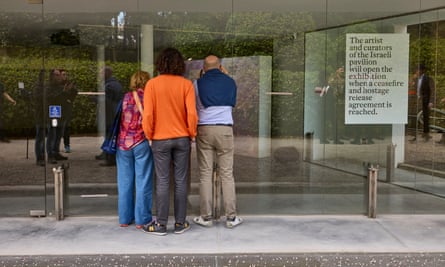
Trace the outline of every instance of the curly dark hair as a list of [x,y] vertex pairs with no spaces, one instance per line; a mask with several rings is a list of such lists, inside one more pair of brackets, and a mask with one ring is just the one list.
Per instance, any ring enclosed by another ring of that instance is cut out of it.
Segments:
[[182,55],[177,49],[173,48],[165,48],[157,58],[156,63],[156,68],[160,75],[161,74],[167,74],[178,75],[182,76],[185,72],[185,66],[184,59]]

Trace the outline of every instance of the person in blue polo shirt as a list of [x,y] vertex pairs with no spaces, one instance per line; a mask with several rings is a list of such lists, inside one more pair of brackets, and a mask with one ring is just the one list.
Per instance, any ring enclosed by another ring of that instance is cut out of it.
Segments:
[[223,200],[226,219],[226,228],[232,228],[244,222],[237,214],[236,207],[236,200],[235,183],[233,173],[234,145],[232,110],[236,103],[237,87],[235,82],[227,73],[225,69],[221,66],[220,59],[214,55],[210,55],[205,58],[204,63],[203,76],[194,82],[196,92],[198,117],[198,128],[196,142],[198,164],[200,181],[200,216],[194,218],[194,222],[199,225],[209,227],[213,225],[212,216],[212,203],[213,195],[212,191],[213,163],[216,162],[219,170],[218,173],[222,186]]

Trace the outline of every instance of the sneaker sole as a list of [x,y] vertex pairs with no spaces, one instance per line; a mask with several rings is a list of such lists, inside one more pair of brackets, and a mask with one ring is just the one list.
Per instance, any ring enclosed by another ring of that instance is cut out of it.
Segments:
[[181,234],[189,230],[191,228],[189,227],[187,228],[185,228],[179,231],[174,231],[175,234]]
[[150,232],[143,229],[141,229],[144,233],[152,235],[160,236],[164,236],[168,234],[165,232]]
[[244,221],[240,221],[238,224],[234,225],[233,225],[230,223],[226,223],[226,227],[230,229],[232,229],[242,224],[243,222]]
[[143,226],[140,230],[145,233],[147,234],[161,236],[167,235],[167,232],[155,232],[147,231]]

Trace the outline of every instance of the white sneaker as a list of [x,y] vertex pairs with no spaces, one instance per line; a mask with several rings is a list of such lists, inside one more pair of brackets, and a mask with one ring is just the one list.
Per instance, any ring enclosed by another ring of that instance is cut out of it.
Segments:
[[226,223],[226,227],[229,228],[233,228],[238,225],[239,225],[243,222],[242,218],[241,218],[237,216],[232,219],[227,219]]
[[206,227],[211,227],[213,225],[213,221],[209,219],[205,220],[202,216],[197,216],[199,217],[195,217],[193,220],[196,224]]

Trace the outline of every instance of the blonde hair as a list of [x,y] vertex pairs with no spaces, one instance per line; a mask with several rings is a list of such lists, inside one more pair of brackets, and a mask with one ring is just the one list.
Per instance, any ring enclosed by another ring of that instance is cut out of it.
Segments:
[[130,82],[130,89],[133,91],[138,89],[139,88],[144,88],[145,86],[145,85],[150,78],[150,76],[148,72],[142,71],[138,70],[140,71],[136,71],[131,77]]

